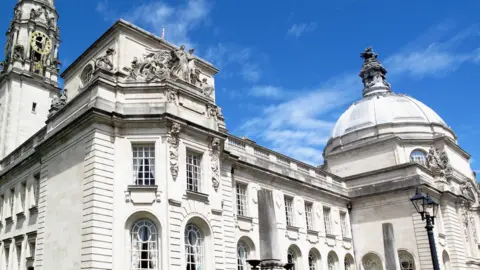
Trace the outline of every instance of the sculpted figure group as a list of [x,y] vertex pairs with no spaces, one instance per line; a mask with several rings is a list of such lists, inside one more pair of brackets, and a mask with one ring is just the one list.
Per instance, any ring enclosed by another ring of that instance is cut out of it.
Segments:
[[201,72],[195,65],[194,49],[190,49],[187,53],[185,50],[185,46],[181,44],[180,48],[171,51],[167,50],[159,50],[145,54],[141,60],[135,57],[130,66],[123,69],[129,73],[129,78],[134,80],[143,79],[148,82],[155,81],[161,81],[167,79],[179,79],[199,87],[204,95],[209,96],[213,93],[214,89],[208,82],[207,78],[200,79]]

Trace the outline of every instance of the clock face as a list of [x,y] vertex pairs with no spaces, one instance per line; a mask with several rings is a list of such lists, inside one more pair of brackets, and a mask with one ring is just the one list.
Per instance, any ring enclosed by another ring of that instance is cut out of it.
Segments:
[[41,32],[33,32],[31,35],[30,39],[30,43],[34,51],[39,53],[43,55],[49,54],[52,48],[52,43],[49,37],[45,34]]

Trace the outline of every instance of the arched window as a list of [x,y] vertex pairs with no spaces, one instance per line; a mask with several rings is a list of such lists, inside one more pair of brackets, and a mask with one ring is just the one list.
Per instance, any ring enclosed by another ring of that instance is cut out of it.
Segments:
[[400,265],[400,269],[403,270],[415,270],[415,263],[412,255],[409,253],[405,251],[399,251],[398,253]]
[[329,253],[327,259],[328,266],[328,270],[338,270],[338,258],[336,254],[332,251],[330,252]]
[[353,258],[351,254],[346,254],[344,260],[344,264],[345,270],[353,270],[354,268],[354,262]]
[[373,253],[367,253],[362,259],[362,264],[364,269],[367,270],[383,270],[383,268],[381,260],[379,256]]
[[410,155],[410,159],[412,163],[413,162],[420,164],[424,166],[426,166],[426,155],[424,151],[417,149],[413,151],[412,151]]
[[247,245],[243,241],[239,241],[237,247],[237,269],[240,270],[247,270],[248,268],[248,264],[246,260],[247,260],[249,253],[249,249]]
[[291,270],[296,270],[297,256],[297,255],[293,249],[289,248],[288,251],[287,257],[287,261],[288,263],[292,263],[293,264],[293,268],[292,266]]
[[156,227],[151,221],[143,219],[136,222],[133,226],[131,232],[131,263],[132,261],[131,270],[146,269],[157,269],[158,261],[158,236]]
[[449,256],[447,252],[445,251],[444,250],[442,255],[443,265],[443,269],[446,270],[451,270],[451,268]]
[[195,225],[190,223],[186,226],[185,231],[185,243],[186,265],[186,270],[204,270],[204,239],[202,231]]
[[309,270],[317,270],[322,268],[320,266],[319,268],[320,260],[320,253],[315,249],[311,249],[308,256],[308,260]]

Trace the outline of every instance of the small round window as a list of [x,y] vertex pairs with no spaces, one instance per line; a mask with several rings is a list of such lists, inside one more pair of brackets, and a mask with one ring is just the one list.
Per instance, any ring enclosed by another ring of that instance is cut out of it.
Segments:
[[411,152],[410,157],[411,162],[414,162],[424,166],[426,165],[426,155],[424,151],[418,149]]
[[93,74],[93,68],[91,64],[88,64],[83,70],[81,74],[81,78],[82,86],[84,86],[90,82],[92,78]]

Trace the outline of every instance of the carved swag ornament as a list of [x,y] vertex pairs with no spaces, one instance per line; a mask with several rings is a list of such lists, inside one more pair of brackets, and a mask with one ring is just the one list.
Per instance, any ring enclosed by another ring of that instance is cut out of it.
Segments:
[[175,182],[178,176],[179,167],[178,163],[179,155],[179,135],[181,130],[181,126],[177,123],[173,123],[170,129],[169,136],[167,140],[169,144],[170,169],[172,177],[172,178]]
[[201,72],[195,65],[194,49],[190,49],[188,53],[185,50],[185,46],[181,45],[179,49],[171,50],[160,50],[148,53],[143,55],[142,59],[134,58],[130,67],[126,67],[122,68],[129,74],[127,78],[134,80],[145,80],[146,82],[161,81],[172,78],[173,79],[179,79],[198,87],[203,94],[208,97],[211,97],[215,87],[209,83],[207,78],[200,79]]
[[449,174],[451,172],[451,168],[449,163],[449,159],[445,150],[440,151],[436,148],[432,146],[430,149],[426,158],[426,163],[427,167],[433,171],[434,173],[438,173],[442,178]]
[[113,55],[115,54],[115,50],[113,48],[109,48],[105,53],[105,55],[99,57],[94,60],[96,70],[97,69],[101,69],[109,71],[113,71],[114,67],[113,62]]
[[217,192],[220,184],[219,179],[220,181],[220,173],[219,169],[220,165],[220,140],[217,138],[213,138],[211,142],[211,146],[210,155],[211,160],[212,180],[212,185],[214,188]]
[[68,98],[67,95],[67,89],[64,89],[63,92],[59,93],[58,95],[54,97],[51,103],[51,106],[49,110],[49,114],[48,117],[50,117],[65,106],[67,103]]

